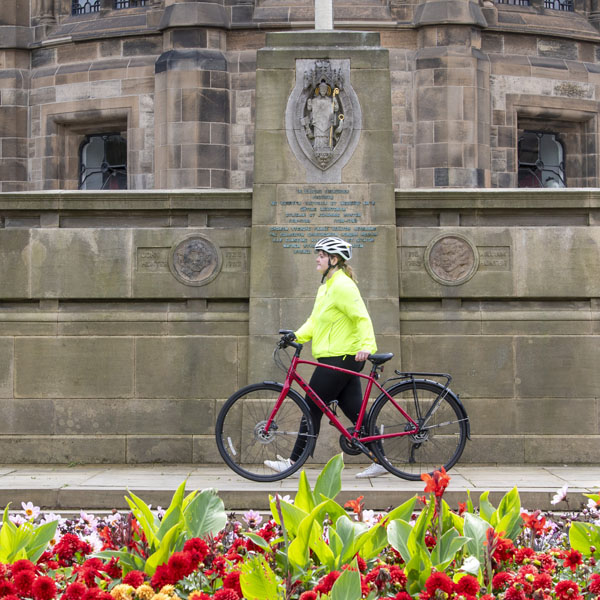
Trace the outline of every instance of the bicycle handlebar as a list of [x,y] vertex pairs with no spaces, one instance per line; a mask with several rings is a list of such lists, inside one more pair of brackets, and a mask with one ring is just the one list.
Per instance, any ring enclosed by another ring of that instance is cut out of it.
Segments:
[[299,343],[294,341],[296,338],[295,333],[291,330],[279,330],[279,332],[282,336],[280,340],[277,344],[279,348],[285,348],[289,346],[293,347],[297,350],[302,350],[303,345]]

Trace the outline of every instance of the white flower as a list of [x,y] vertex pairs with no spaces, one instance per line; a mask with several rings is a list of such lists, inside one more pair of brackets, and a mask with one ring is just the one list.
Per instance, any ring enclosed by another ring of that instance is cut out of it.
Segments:
[[61,522],[62,518],[60,515],[53,513],[47,513],[43,515],[43,517],[40,522],[42,524],[50,523],[51,522],[57,521]]
[[106,520],[110,525],[114,524],[118,522],[122,519],[122,517],[120,513],[116,513],[108,516],[107,516]]
[[96,517],[92,514],[88,514],[83,511],[80,511],[80,520],[84,523],[91,528],[95,528],[97,524],[97,521]]
[[550,503],[553,505],[555,505],[565,500],[567,496],[568,488],[568,484],[566,484],[561,488],[560,488],[554,496]]
[[375,524],[376,524],[377,521],[375,511],[366,509],[362,512],[362,522],[371,526]]
[[9,518],[12,523],[18,527],[26,522],[26,520],[24,516],[17,514],[13,514],[15,515],[10,515]]
[[257,511],[249,510],[243,514],[243,519],[250,527],[254,527],[259,525],[262,521],[262,517]]
[[600,510],[600,507],[592,498],[588,499],[587,507],[590,511],[594,511],[595,512]]
[[26,503],[22,502],[22,507],[25,514],[26,520],[33,520],[39,515],[40,511],[40,507],[34,506],[32,502],[28,502]]
[[465,559],[461,568],[459,570],[476,575],[478,573],[480,566],[480,561],[474,556],[470,555]]

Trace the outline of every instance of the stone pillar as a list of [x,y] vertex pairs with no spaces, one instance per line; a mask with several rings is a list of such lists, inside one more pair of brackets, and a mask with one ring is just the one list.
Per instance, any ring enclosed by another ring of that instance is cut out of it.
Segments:
[[422,0],[415,12],[415,25],[419,30],[415,69],[416,147],[416,187],[489,187],[491,178],[490,135],[491,112],[489,90],[490,67],[487,58],[481,51],[481,29],[487,26],[479,3],[469,0]]
[[230,89],[227,58],[220,48],[224,47],[222,28],[228,24],[221,6],[203,3],[177,3],[168,6],[158,27],[162,30],[165,50],[155,63],[155,184],[157,188],[228,188],[230,179]]
[[[390,81],[388,51],[379,46],[379,34],[341,31],[267,33],[267,46],[257,53],[255,163],[254,175],[250,309],[249,381],[283,377],[274,367],[271,357],[279,328],[297,329],[309,315],[321,279],[315,268],[314,243],[326,235],[336,235],[351,241],[355,249],[351,264],[356,270],[361,291],[373,319],[379,350],[395,352],[399,364],[398,292]],[[311,357],[307,347],[305,357]]]
[[25,0],[5,0],[0,11],[0,192],[25,191],[27,186],[28,129],[27,123],[30,58],[28,48],[29,2]]

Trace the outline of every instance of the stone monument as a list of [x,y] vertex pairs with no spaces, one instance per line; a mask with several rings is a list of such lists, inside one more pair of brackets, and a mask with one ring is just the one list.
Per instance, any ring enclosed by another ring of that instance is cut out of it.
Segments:
[[[354,248],[352,265],[357,274],[361,291],[373,320],[379,350],[394,352],[399,362],[398,281],[388,274],[398,272],[397,263],[389,65],[388,51],[380,46],[378,33],[332,30],[331,25],[331,3],[316,3],[316,30],[266,34],[266,47],[258,52],[256,82],[256,122],[250,307],[249,382],[284,376],[274,368],[271,356],[279,328],[297,329],[309,315],[320,279],[316,270],[313,247],[317,239],[335,234],[350,241]],[[306,347],[303,357],[310,358],[310,347]]]

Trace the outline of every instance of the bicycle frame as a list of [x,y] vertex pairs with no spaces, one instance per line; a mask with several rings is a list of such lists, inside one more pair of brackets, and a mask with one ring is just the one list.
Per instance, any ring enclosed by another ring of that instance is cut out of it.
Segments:
[[[288,369],[282,391],[265,426],[265,432],[269,431],[270,426],[293,383],[296,382],[328,418],[340,433],[349,440],[360,443],[361,445],[386,439],[415,434],[421,430],[419,426],[387,392],[376,380],[377,365],[373,364],[370,373],[366,375],[361,373],[313,361],[303,360],[299,357],[302,348],[302,344],[290,343],[290,345],[296,348],[292,361]],[[296,368],[300,364],[304,364],[342,372],[365,379],[367,383],[358,417],[352,434],[339,420],[336,415],[297,372]],[[360,434],[373,384],[378,388],[413,427],[405,431],[400,432],[360,437]]]

